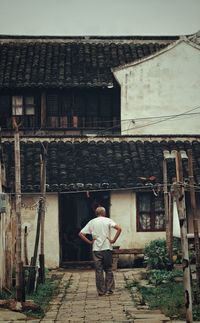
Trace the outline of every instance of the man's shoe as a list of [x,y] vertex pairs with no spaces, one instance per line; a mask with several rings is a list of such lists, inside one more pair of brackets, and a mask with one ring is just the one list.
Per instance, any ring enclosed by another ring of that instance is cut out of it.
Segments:
[[114,294],[113,293],[113,291],[108,291],[104,294],[107,296]]
[[99,293],[98,296],[104,296],[106,294],[104,293]]

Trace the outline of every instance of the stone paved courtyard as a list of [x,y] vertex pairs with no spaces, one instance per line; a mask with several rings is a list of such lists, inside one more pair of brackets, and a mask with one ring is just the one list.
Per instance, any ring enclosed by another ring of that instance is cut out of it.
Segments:
[[[123,323],[129,322],[138,323],[153,323],[172,322],[159,311],[150,311],[146,306],[138,308],[133,302],[129,291],[125,287],[125,279],[139,279],[142,269],[128,269],[126,270],[118,270],[114,273],[116,281],[116,289],[114,295],[98,297],[95,286],[95,275],[93,270],[65,270],[64,275],[60,283],[59,292],[58,294],[50,304],[50,308],[43,319],[37,319],[31,320],[22,314],[4,310],[0,310],[0,322],[23,322],[35,323],[74,322],[91,323],[99,322],[112,323],[110,322]],[[173,321],[173,323],[177,323],[181,321]]]

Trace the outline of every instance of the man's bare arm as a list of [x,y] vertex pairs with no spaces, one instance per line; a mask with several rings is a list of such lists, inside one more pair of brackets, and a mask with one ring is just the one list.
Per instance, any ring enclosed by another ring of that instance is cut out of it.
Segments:
[[86,235],[81,232],[79,232],[79,237],[84,241],[89,244],[93,244],[93,243],[95,239],[91,240],[89,240],[86,236]]
[[110,243],[114,244],[118,238],[121,233],[122,230],[120,226],[116,224],[114,227],[114,228],[116,231],[116,233],[113,239],[109,239]]

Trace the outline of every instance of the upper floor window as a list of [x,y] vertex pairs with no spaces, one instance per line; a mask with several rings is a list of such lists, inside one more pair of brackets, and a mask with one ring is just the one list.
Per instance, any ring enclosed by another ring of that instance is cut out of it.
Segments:
[[46,110],[47,122],[47,127],[58,128],[81,128],[86,129],[92,128],[100,129],[111,128],[119,123],[120,110],[119,107],[119,91],[115,89],[85,89],[83,90],[66,90],[62,92],[47,93],[47,101],[46,99],[47,106]]
[[40,118],[38,106],[39,101],[38,100],[38,96],[26,94],[24,95],[20,95],[16,94],[18,95],[0,95],[0,127],[3,129],[11,129],[12,127],[12,118],[15,117],[17,118],[17,122],[19,123],[21,128],[32,128],[39,127],[40,125]]
[[98,132],[104,131],[108,129],[108,133],[119,132],[120,124],[120,92],[118,88],[107,89],[81,89],[49,90],[41,95],[41,92],[14,92],[0,95],[0,127],[3,129],[12,129],[12,118],[16,117],[17,121],[21,129],[38,128],[51,128],[54,130],[64,129],[71,130],[71,128],[85,131]]
[[12,115],[14,116],[31,115],[35,115],[35,109],[34,96],[12,96]]
[[140,192],[142,193],[137,193],[137,231],[164,231],[165,229],[165,217],[164,202],[163,195],[156,196],[151,192],[144,192],[146,193]]

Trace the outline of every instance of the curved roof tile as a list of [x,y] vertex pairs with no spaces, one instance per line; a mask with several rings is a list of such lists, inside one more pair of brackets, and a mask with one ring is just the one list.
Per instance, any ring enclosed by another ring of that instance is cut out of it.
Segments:
[[17,39],[9,42],[0,42],[0,88],[21,88],[26,87],[30,88],[53,87],[65,88],[70,87],[92,87],[107,86],[114,81],[111,68],[130,63],[156,52],[167,46],[167,43],[150,43],[149,41],[145,44],[132,43],[125,39],[115,42],[109,42],[101,41],[97,42],[73,41],[64,43],[60,42],[54,42],[29,40],[21,42]]
[[[146,141],[126,141],[118,142],[109,140],[105,142],[100,141],[94,142],[80,141],[76,140],[74,143],[61,141],[59,142],[54,141],[47,144],[36,142],[21,142],[21,166],[22,190],[28,192],[40,190],[40,154],[43,152],[43,145],[45,144],[47,150],[47,191],[75,191],[84,190],[107,189],[134,188],[132,189],[145,188],[144,183],[140,177],[145,177],[156,176],[156,183],[163,183],[163,177],[162,171],[163,163],[163,151],[167,150],[171,151],[175,148],[177,150],[187,149],[191,148],[193,151],[193,159],[195,180],[196,184],[200,185],[200,141],[194,141],[190,143],[187,141],[165,141],[159,142],[155,140],[154,142]],[[14,191],[14,183],[15,179],[14,170],[14,147],[13,142],[3,142],[2,147],[3,155],[5,160],[7,183],[11,190]],[[168,162],[168,170],[169,182],[175,175],[175,162],[171,158]],[[186,178],[188,175],[187,162],[184,162],[183,168]]]

